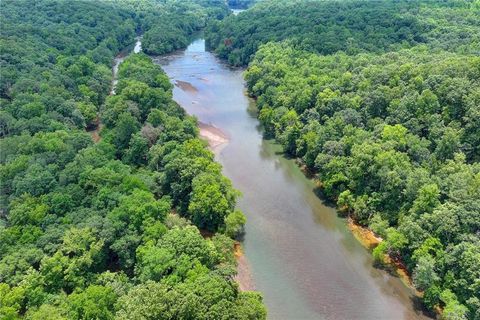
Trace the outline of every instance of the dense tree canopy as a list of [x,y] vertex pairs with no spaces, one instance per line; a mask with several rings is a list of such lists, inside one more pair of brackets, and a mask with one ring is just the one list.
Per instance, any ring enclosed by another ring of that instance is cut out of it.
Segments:
[[39,1],[23,0],[19,1],[3,1],[1,14],[0,59],[2,74],[0,85],[0,95],[2,107],[0,118],[0,136],[53,131],[61,129],[82,128],[89,124],[108,93],[110,87],[111,73],[109,67],[113,57],[120,49],[131,43],[135,34],[135,22],[130,18],[131,13],[125,10],[100,3],[85,1],[77,1],[70,3],[63,1]]
[[230,17],[209,27],[207,39],[218,54],[234,65],[250,63],[245,75],[249,94],[257,98],[258,116],[267,137],[273,137],[282,145],[285,153],[298,158],[317,175],[323,193],[358,222],[369,227],[385,240],[372,253],[381,262],[386,254],[405,263],[416,287],[424,293],[424,302],[429,308],[442,307],[444,319],[479,319],[480,301],[479,273],[476,266],[480,265],[480,112],[480,60],[479,56],[480,8],[477,1],[292,1],[264,1],[236,17]]
[[[239,194],[221,172],[221,168],[198,135],[197,122],[172,100],[172,85],[162,70],[145,54],[131,54],[120,66],[115,96],[110,94],[112,57],[133,43],[136,35],[143,34],[143,49],[146,54],[163,54],[187,46],[190,36],[207,25],[207,45],[233,65],[250,65],[245,74],[249,94],[258,100],[258,115],[267,136],[275,138],[289,155],[298,158],[316,174],[324,194],[360,223],[370,228],[384,239],[372,254],[381,263],[386,255],[404,262],[428,308],[441,307],[444,319],[480,319],[480,35],[480,6],[478,0],[412,1],[362,1],[266,0],[237,16],[230,15],[224,0],[104,0],[100,1],[30,0],[3,0],[0,12],[0,319],[262,319],[267,316],[260,294],[240,291],[233,279],[236,271],[232,239],[244,231],[245,216],[234,207]],[[97,129],[100,137],[94,142],[85,129]],[[249,6],[253,1],[227,1],[232,6]]]
[[250,61],[260,45],[270,41],[279,41],[287,39],[297,48],[323,54],[330,54],[340,51],[350,54],[391,51],[424,43],[430,46],[451,51],[476,53],[480,53],[480,38],[478,31],[480,24],[478,16],[474,11],[478,9],[478,1],[472,0],[424,1],[420,0],[408,1],[404,0],[396,1],[383,0],[379,1],[337,0],[322,1],[316,0],[264,0],[238,16],[231,16],[221,21],[213,21],[208,30],[206,38],[207,45],[233,65],[246,65]]
[[[240,319],[263,319],[267,315],[260,295],[239,290],[233,278],[236,272],[236,261],[233,254],[234,238],[241,230],[246,218],[234,208],[238,193],[222,174],[205,142],[199,139],[196,119],[187,115],[172,99],[172,86],[163,71],[145,54],[133,54],[120,65],[116,94],[108,96],[112,78],[110,68],[113,56],[133,42],[135,31],[161,27],[155,23],[142,25],[142,4],[150,15],[170,15],[180,29],[189,30],[191,19],[181,8],[189,8],[192,17],[207,17],[209,12],[223,12],[224,6],[214,9],[215,1],[153,3],[127,1],[2,1],[0,61],[2,68],[0,126],[0,175],[1,187],[0,236],[0,319],[206,319],[217,318]],[[98,122],[102,123],[99,141],[95,143],[85,127],[94,127]],[[164,52],[186,45],[175,39],[169,39],[175,43]],[[211,238],[202,237],[199,227],[214,234]]]
[[202,29],[209,21],[224,18],[229,12],[225,2],[221,0],[167,0],[156,1],[148,0],[110,0],[115,3],[119,2],[123,5],[132,8],[136,13],[135,21],[143,35],[142,47],[144,52],[148,54],[158,55],[170,52],[187,46],[192,35]]
[[237,9],[246,9],[254,4],[257,0],[227,0],[227,3],[230,8]]

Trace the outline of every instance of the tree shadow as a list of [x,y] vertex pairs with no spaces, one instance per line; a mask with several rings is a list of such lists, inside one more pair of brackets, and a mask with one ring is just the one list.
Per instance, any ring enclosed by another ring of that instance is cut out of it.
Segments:
[[433,318],[431,319],[436,319],[436,315],[435,312],[428,310],[422,301],[420,297],[416,296],[412,296],[411,298],[410,296],[410,300],[414,310],[417,314],[421,314],[426,317]]
[[[324,192],[322,188],[318,186],[316,186],[312,190],[317,197],[327,206],[334,208],[336,208],[336,202],[332,199],[327,197]],[[346,217],[349,215],[348,214],[341,212],[338,210],[337,209],[337,214],[342,217]]]

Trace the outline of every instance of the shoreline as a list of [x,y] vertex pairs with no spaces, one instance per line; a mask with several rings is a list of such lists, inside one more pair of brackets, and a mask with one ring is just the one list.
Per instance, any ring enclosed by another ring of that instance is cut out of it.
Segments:
[[[214,124],[222,125],[220,129],[214,126],[210,121],[217,118],[210,118],[211,108],[204,114],[205,110],[199,110],[197,113],[194,105],[200,103],[200,106],[205,108],[209,105],[211,96],[203,96],[204,85],[202,84],[204,80],[199,78],[204,73],[198,72],[196,79],[191,81],[191,85],[198,88],[200,93],[193,93],[191,87],[177,82],[178,72],[187,62],[190,63],[189,59],[180,58],[179,65],[174,65],[171,69],[170,81],[173,83],[179,96],[179,100],[176,101],[186,109],[191,110],[191,114],[198,113],[198,116],[205,122],[198,121],[197,125],[199,129],[199,135],[208,145],[210,150],[213,151],[218,160],[225,160],[230,161],[232,155],[229,148],[221,151],[223,147],[228,147],[228,143],[232,141],[232,148],[234,143],[243,136],[237,137],[237,128],[231,129],[228,126],[224,127],[221,120]],[[250,249],[252,249],[249,244],[245,243],[248,256],[242,253],[240,244],[236,244],[233,248],[237,264],[236,271],[236,275],[232,276],[232,280],[236,282],[239,289],[242,290],[255,290],[255,287],[250,286],[248,275],[248,262],[246,258],[250,258]],[[405,287],[405,285],[396,279],[393,283],[394,287],[388,287],[388,283],[385,287],[387,294],[394,296],[399,296],[399,299],[408,303],[410,302],[409,298],[413,297],[411,289]],[[254,107],[249,106],[247,107],[249,118],[254,118]],[[231,137],[226,136],[222,129],[224,129],[233,132]],[[255,272],[257,267],[257,261],[251,261],[252,266],[255,266]],[[315,173],[309,172],[309,178],[313,178]],[[413,317],[417,314],[416,309],[412,311]],[[342,219],[342,228],[345,227],[345,220]],[[218,83],[212,82],[213,89],[216,85],[220,85]],[[283,297],[293,296],[290,294],[282,294]],[[258,128],[258,122],[255,120],[255,128]],[[366,252],[364,251],[362,253],[369,257],[371,256]],[[215,69],[211,68],[205,72],[210,72]],[[383,276],[388,276],[388,274],[382,271]],[[187,69],[188,74],[191,75],[191,70]],[[194,101],[199,98],[201,102]],[[351,231],[343,229],[346,233]],[[359,245],[357,249],[365,250],[359,247]],[[216,100],[214,106],[217,107]],[[351,239],[351,241],[357,241],[358,240]],[[254,200],[256,198],[252,198],[250,201]],[[254,269],[250,268],[253,273]],[[254,248],[252,252],[256,252]],[[274,286],[272,290],[276,290]],[[236,160],[232,163],[237,163]],[[315,184],[317,182],[313,180]]]
[[[358,242],[364,247],[370,251],[380,244],[384,240],[378,236],[370,229],[361,225],[354,221],[353,217],[347,216],[347,224],[348,228],[352,233]],[[413,294],[419,298],[423,297],[423,293],[419,291],[414,287],[412,278],[409,274],[405,266],[402,261],[393,259],[390,255],[385,255],[383,262],[387,268],[394,272],[394,275],[398,277],[409,289],[411,289]]]
[[[408,288],[414,297],[419,298],[423,298],[423,292],[415,288],[412,276],[408,271],[402,260],[395,259],[386,253],[382,262],[384,268],[379,268],[400,279],[404,286]],[[373,232],[370,228],[361,225],[354,220],[350,214],[343,215],[347,227],[358,242],[371,253],[374,248],[380,244],[384,240]],[[322,188],[322,182],[315,177],[315,172],[307,168],[307,167],[300,158],[293,159],[295,163],[305,176],[313,182],[317,188]],[[437,307],[434,311],[435,317],[434,319],[441,315],[441,310]],[[342,213],[342,208],[337,207],[333,202],[332,208],[333,206],[339,215]],[[432,312],[428,310],[423,306],[424,310],[428,312]],[[321,199],[323,201],[330,199]]]
[[[349,214],[343,217],[346,222],[346,226],[358,242],[371,253],[372,250],[384,240],[375,234],[370,228],[358,224]],[[229,137],[220,129],[210,124],[207,124],[199,121],[198,125],[200,137],[207,141],[210,150],[217,155],[228,145]],[[241,247],[241,243],[235,241],[234,252],[237,263],[237,274],[234,278],[242,291],[256,291],[249,269],[248,263]],[[385,268],[382,269],[390,273],[394,276],[399,278],[402,283],[408,288],[415,297],[422,298],[424,293],[419,291],[413,286],[413,280],[402,261],[397,261],[388,255],[386,255],[384,261]],[[305,176],[314,182],[317,187],[321,189],[321,181],[315,178],[315,173],[307,168],[299,158],[293,160]],[[340,208],[335,207],[338,213],[342,212]]]
[[[233,251],[237,265],[236,269],[238,273],[232,278],[237,284],[240,291],[256,291],[248,260],[244,254],[242,245],[239,241],[235,241]],[[217,155],[229,142],[228,136],[220,129],[212,125],[204,123],[199,121],[198,124],[199,132],[199,136],[208,142],[209,149]],[[211,236],[211,234],[204,233],[203,236]]]
[[236,241],[234,245],[234,252],[235,258],[237,262],[237,273],[233,278],[238,285],[240,291],[256,291],[256,290],[250,267],[245,255],[244,256],[243,248],[240,242]]
[[[241,242],[235,241],[233,250],[237,266],[237,273],[233,278],[238,285],[240,291],[256,291],[251,273],[249,264],[243,252]],[[211,124],[208,124],[198,121],[197,126],[199,130],[199,137],[206,141],[210,150],[217,156],[221,151],[229,142],[229,138],[227,134],[220,129]],[[125,58],[133,52],[136,53],[141,51],[141,37],[137,37],[133,50],[128,47],[119,52],[113,59],[111,88],[108,95],[115,95],[115,90],[117,82],[117,75],[119,67]],[[101,140],[100,131],[104,127],[99,117],[97,116],[94,127],[87,131],[91,136],[93,141],[97,143]],[[173,84],[186,92],[197,93],[198,89],[189,82],[176,80]],[[203,237],[208,238],[212,236],[212,233],[200,230]],[[206,82],[206,79],[201,80]]]
[[203,123],[199,121],[198,124],[199,131],[199,135],[203,140],[207,141],[210,150],[216,154],[220,153],[223,148],[227,145],[229,141],[229,137],[220,129],[210,124]]
[[364,247],[370,250],[374,249],[375,247],[383,241],[383,239],[375,234],[372,230],[366,227],[362,226],[356,222],[349,215],[347,218],[347,225],[349,230],[353,234],[357,241],[361,243]]

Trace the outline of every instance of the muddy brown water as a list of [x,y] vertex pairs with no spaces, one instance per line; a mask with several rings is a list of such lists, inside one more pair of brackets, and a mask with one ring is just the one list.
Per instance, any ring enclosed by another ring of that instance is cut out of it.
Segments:
[[278,145],[263,139],[261,129],[253,111],[255,105],[244,93],[243,70],[228,67],[205,49],[204,39],[196,39],[186,50],[155,59],[164,69],[173,83],[181,81],[191,84],[196,90],[184,90],[176,85],[173,92],[174,99],[191,114],[196,115],[201,122],[209,124],[221,130],[229,137],[229,141],[216,155],[217,160],[223,165],[224,173],[243,194],[238,205],[245,213],[248,219],[243,245],[245,260],[242,264],[242,272],[249,273],[255,289],[262,292],[271,319],[427,319],[415,306],[413,294],[399,279],[373,267],[371,255],[354,237],[348,229],[346,220],[339,217],[335,209],[327,206],[316,196],[314,183],[305,177],[294,161],[284,158]]

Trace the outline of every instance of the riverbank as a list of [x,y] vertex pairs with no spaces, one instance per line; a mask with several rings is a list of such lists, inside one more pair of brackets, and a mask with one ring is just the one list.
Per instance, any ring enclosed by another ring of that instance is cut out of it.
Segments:
[[[193,42],[186,51],[177,52],[168,57],[155,60],[161,65],[173,83],[180,81],[188,82],[197,92],[175,85],[173,92],[174,98],[188,113],[197,117],[201,123],[210,125],[226,134],[219,139],[216,129],[201,130],[210,147],[220,142],[222,152],[215,151],[217,161],[222,164],[224,173],[242,194],[237,207],[247,215],[242,251],[237,246],[238,272],[236,279],[242,289],[256,289],[262,293],[272,319],[381,319],[388,315],[393,319],[425,319],[412,302],[412,294],[398,278],[373,267],[373,259],[355,238],[337,212],[319,199],[316,185],[303,174],[295,163],[282,157],[280,148],[271,141],[263,139],[261,129],[253,111],[253,101],[244,95],[243,70],[236,68],[230,68],[211,53],[205,51],[203,39]],[[255,287],[247,287],[249,277],[243,277],[250,274]]]
[[218,128],[212,125],[206,124],[198,121],[199,136],[208,142],[209,147],[216,155],[225,147],[229,140],[228,136],[224,132]]
[[241,243],[237,241],[234,246],[234,252],[237,263],[237,273],[234,279],[237,283],[241,291],[256,291],[252,274],[250,266],[246,257],[244,254],[243,249]]
[[[386,253],[381,268],[393,276],[399,278],[404,285],[410,290],[415,297],[420,299],[423,298],[423,292],[416,289],[414,285],[412,276],[408,271],[403,261],[394,258]],[[369,228],[361,225],[354,220],[350,213],[346,213],[345,216],[347,227],[358,242],[371,253],[373,249],[379,245],[384,240]],[[316,173],[315,171],[308,168],[300,158],[295,159],[295,163],[308,180],[309,178],[315,185],[320,191],[322,187],[322,182],[315,177]],[[435,316],[441,316],[441,308],[435,308]],[[336,208],[334,203],[331,203],[340,214],[344,211],[342,208]],[[430,312],[423,307],[425,312]],[[324,200],[330,200],[326,199],[321,199]]]
[[355,222],[353,218],[349,217],[347,219],[347,224],[349,229],[357,240],[366,248],[370,250],[374,249],[375,247],[383,241],[383,239],[375,234],[373,231]]
[[[234,245],[234,253],[237,264],[237,273],[234,277],[234,279],[238,285],[241,291],[256,291],[253,278],[249,264],[245,255],[244,254],[242,246],[240,242],[236,241]],[[216,154],[220,152],[222,148],[226,146],[229,140],[227,135],[221,130],[211,125],[200,122],[198,123],[199,131],[199,135],[208,142],[210,150]],[[213,236],[210,234],[202,233],[203,236]]]
[[[366,248],[371,251],[383,241],[383,239],[375,234],[372,230],[355,222],[353,218],[349,216],[347,219],[347,224],[349,229],[357,240]],[[390,255],[386,255],[383,262],[384,266],[392,273],[400,279],[406,286],[410,288],[417,297],[421,298],[423,297],[423,293],[419,291],[414,287],[412,278],[403,262],[397,259],[393,259]]]
[[[343,214],[346,210],[336,207],[336,199],[329,199],[325,198],[319,193],[318,197],[323,201],[327,201],[329,206],[332,206],[342,218],[346,219],[346,224],[348,229],[359,243],[371,253],[373,249],[379,245],[384,240],[369,228],[358,223],[352,217],[351,212]],[[419,298],[423,298],[423,292],[416,289],[414,285],[412,276],[408,271],[403,261],[394,258],[386,254],[382,263],[382,269],[387,271],[390,274],[400,279],[403,284],[410,290],[415,297]],[[309,168],[307,166],[300,158],[294,158],[293,160],[296,166],[298,167],[305,177],[313,182],[317,190],[322,190],[322,182],[316,178],[316,171]],[[441,315],[438,307],[435,311],[437,315]],[[257,97],[253,96],[249,96],[256,101]],[[284,153],[282,156],[288,159]]]

